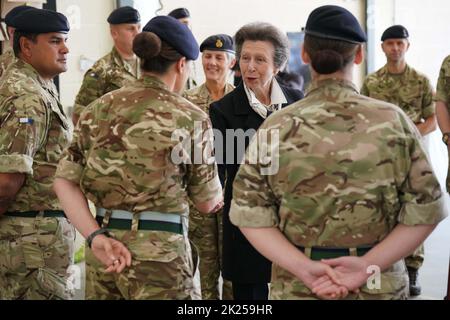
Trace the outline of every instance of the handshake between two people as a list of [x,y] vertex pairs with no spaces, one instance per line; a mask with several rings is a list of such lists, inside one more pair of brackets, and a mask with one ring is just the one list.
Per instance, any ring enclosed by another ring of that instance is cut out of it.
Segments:
[[317,297],[321,299],[334,300],[343,299],[352,293],[359,294],[359,288],[365,284],[371,275],[368,271],[370,264],[362,257],[346,256],[340,258],[317,261],[310,260],[302,269],[297,276]]

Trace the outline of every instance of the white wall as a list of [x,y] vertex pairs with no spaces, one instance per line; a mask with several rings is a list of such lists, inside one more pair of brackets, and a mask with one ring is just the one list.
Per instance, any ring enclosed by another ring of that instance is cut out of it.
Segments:
[[109,26],[106,20],[111,11],[115,8],[115,1],[111,0],[57,0],[57,10],[67,16],[71,25],[71,30],[69,34],[68,45],[70,51],[68,62],[68,71],[60,75],[60,94],[62,104],[66,107],[73,106],[75,97],[81,85],[83,77],[85,71],[80,69],[80,58],[84,57],[93,61],[97,60],[103,56],[111,50],[113,45],[109,32]]
[[[278,27],[285,32],[298,32],[305,26],[307,18],[310,12],[317,7],[322,5],[331,4],[339,5],[345,7],[357,16],[363,26],[365,25],[364,0],[358,0],[275,0],[268,1],[256,0],[225,0],[221,1],[201,0],[163,0],[163,5],[162,14],[167,14],[172,10],[179,7],[187,7],[191,13],[192,18],[193,32],[199,43],[212,34],[222,33],[226,33],[232,36],[242,26],[247,23],[257,21],[263,21],[271,23]],[[355,72],[355,80],[359,86],[361,84],[365,67],[360,65]],[[196,77],[202,82],[204,77],[200,61],[197,61],[196,67],[197,73]]]

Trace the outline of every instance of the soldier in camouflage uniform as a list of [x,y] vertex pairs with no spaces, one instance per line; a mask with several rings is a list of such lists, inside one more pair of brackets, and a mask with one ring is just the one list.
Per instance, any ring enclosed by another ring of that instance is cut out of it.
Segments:
[[[442,140],[446,146],[448,153],[449,163],[447,177],[446,182],[446,186],[447,192],[450,192],[450,148],[449,144],[450,136],[450,56],[447,56],[444,60],[441,67],[438,81],[437,85],[436,100],[436,110],[437,118],[440,129],[443,134]],[[447,295],[446,300],[450,299],[450,262],[449,265],[449,273],[447,289]]]
[[[429,134],[436,129],[435,104],[433,100],[433,89],[428,78],[408,65],[405,60],[405,55],[410,45],[408,40],[409,34],[406,28],[400,25],[396,25],[386,29],[381,38],[382,43],[382,47],[387,59],[387,64],[375,73],[369,75],[365,80],[361,90],[361,94],[377,99],[392,103],[400,107],[416,125],[422,136]],[[420,245],[418,249],[410,256],[405,259],[408,270],[410,282],[410,292],[412,296],[420,295],[421,288],[418,282],[418,270],[422,266],[424,258],[424,246]]]
[[107,20],[110,25],[111,35],[114,42],[114,46],[111,52],[96,62],[85,74],[82,85],[76,97],[73,115],[73,123],[76,124],[80,114],[85,107],[95,100],[107,93],[118,89],[126,84],[140,78],[140,72],[139,61],[132,51],[132,43],[134,38],[140,31],[140,16],[138,11],[131,7],[125,6],[117,9],[112,12]]
[[[249,146],[246,165],[242,165],[234,183],[234,194],[231,212],[231,221],[239,227],[257,249],[273,261],[271,297],[275,299],[312,299],[318,296],[324,298],[371,299],[405,299],[408,295],[408,281],[406,269],[402,258],[412,252],[445,216],[440,187],[421,144],[418,131],[402,110],[391,104],[362,96],[351,82],[354,65],[363,61],[363,47],[366,37],[355,17],[345,9],[335,6],[324,6],[313,11],[308,19],[302,58],[312,66],[313,84],[304,99],[276,113],[266,120]],[[265,147],[273,163],[249,162],[249,155],[253,155]],[[366,271],[369,266],[377,266],[381,272],[380,283],[367,282],[370,273]],[[333,266],[331,273],[324,265]],[[348,292],[338,285],[347,287]]]
[[[189,228],[189,238],[199,250],[199,267],[201,280],[202,298],[206,300],[220,299],[219,288],[219,282],[221,266],[222,232],[222,212],[207,215],[199,213],[191,201],[190,205]],[[233,40],[229,35],[219,34],[208,37],[200,46],[200,52],[202,52],[202,61],[206,82],[198,87],[185,92],[183,96],[201,108],[204,112],[209,113],[209,107],[211,103],[220,99],[225,95],[234,90],[234,86],[226,82],[226,79],[235,62],[235,53],[233,44]],[[222,298],[225,300],[233,300],[231,282],[223,279]]]
[[[189,299],[201,295],[193,280],[195,270],[188,238],[188,217],[189,207],[187,196],[193,201],[199,211],[207,213],[220,208],[222,197],[221,187],[215,163],[190,163],[194,153],[213,148],[211,128],[207,115],[197,107],[176,93],[182,91],[189,71],[189,65],[198,55],[198,45],[188,28],[171,17],[159,16],[151,20],[136,38],[133,47],[142,62],[143,77],[128,85],[95,101],[81,115],[75,131],[74,140],[58,167],[55,190],[74,225],[86,237],[91,250],[87,250],[86,299]],[[179,140],[172,138],[177,129],[192,136],[191,151],[179,149]],[[97,206],[96,222],[92,217],[86,203],[86,197]],[[203,150],[195,150],[195,146],[201,146]]]
[[[436,100],[436,105],[437,119],[441,130],[443,134],[443,140],[449,151],[450,149],[449,145],[450,135],[450,55],[444,59],[441,67],[438,81],[437,85]],[[448,192],[450,192],[450,151],[449,152],[449,162],[448,173],[446,183],[446,187]]]
[[10,48],[3,52],[3,53],[0,57],[0,78],[10,64],[11,65],[15,60],[14,52],[12,48],[13,46],[14,31],[15,29],[14,18],[21,13],[28,10],[34,8],[27,6],[18,6],[9,11],[5,18],[5,23],[7,27],[7,31],[9,36],[9,42]]
[[0,299],[70,299],[72,295],[68,281],[68,269],[73,263],[74,228],[66,219],[52,188],[56,167],[64,149],[69,145],[72,131],[71,124],[64,112],[52,80],[57,75],[67,70],[66,61],[68,50],[65,44],[69,27],[66,17],[53,11],[34,9],[24,12],[16,18],[15,44],[17,60],[8,69],[2,78],[0,91]]

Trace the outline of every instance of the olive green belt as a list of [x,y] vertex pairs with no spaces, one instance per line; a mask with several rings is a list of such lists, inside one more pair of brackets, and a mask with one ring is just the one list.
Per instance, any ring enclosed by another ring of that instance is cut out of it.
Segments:
[[183,229],[181,220],[183,215],[179,214],[153,212],[149,211],[138,213],[134,213],[122,210],[109,210],[101,208],[97,208],[97,212],[96,221],[101,225],[103,225],[105,217],[110,213],[105,226],[108,229],[127,230],[131,230],[134,215],[139,215],[138,226],[138,230],[157,231],[165,231],[179,234],[183,234]]
[[323,259],[331,259],[340,257],[345,256],[363,256],[374,247],[372,246],[367,246],[352,248],[342,248],[320,247],[316,247],[308,248],[297,246],[298,249],[307,255],[310,259],[315,261],[319,261]]
[[43,211],[36,211],[16,212],[7,212],[6,211],[5,216],[13,217],[30,218],[35,218],[38,216],[42,215],[43,217],[62,218],[66,218],[65,214],[63,211],[59,210],[45,210]]

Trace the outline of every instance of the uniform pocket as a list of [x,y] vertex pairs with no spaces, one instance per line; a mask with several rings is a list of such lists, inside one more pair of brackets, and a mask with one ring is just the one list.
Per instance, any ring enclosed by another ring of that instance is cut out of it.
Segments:
[[74,296],[72,290],[68,290],[67,281],[66,277],[62,277],[53,271],[49,269],[43,268],[39,268],[36,278],[38,287],[36,291],[37,291],[39,295],[48,299],[52,299],[61,300],[70,299]]
[[185,247],[183,235],[176,234],[162,231],[139,231],[134,239],[127,241],[126,244],[134,259],[141,261],[170,262],[173,261],[179,257],[185,255]]
[[[369,278],[368,284],[370,283],[370,289],[367,284],[361,288],[361,293],[365,296],[364,298],[372,299],[395,300],[407,298],[408,281],[408,277],[406,272],[406,268],[403,261],[395,263],[391,268],[380,274],[379,282],[376,281],[374,277]],[[369,281],[373,279],[374,281]]]
[[26,272],[26,268],[25,263],[23,251],[21,247],[18,242],[14,241],[6,240],[0,240],[0,268],[2,276],[8,276],[9,273],[13,273],[15,274],[19,273]]

